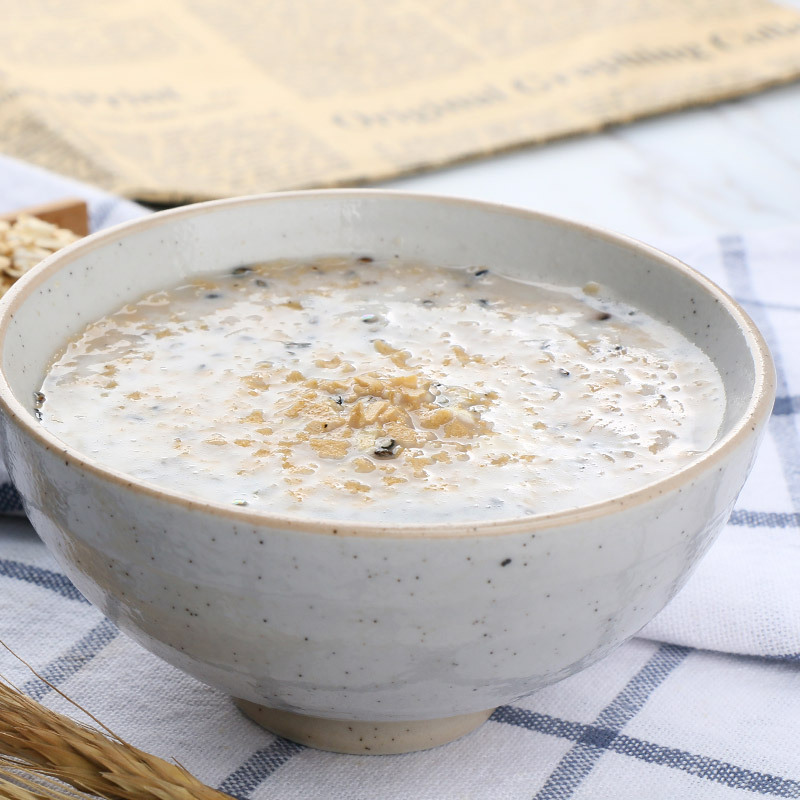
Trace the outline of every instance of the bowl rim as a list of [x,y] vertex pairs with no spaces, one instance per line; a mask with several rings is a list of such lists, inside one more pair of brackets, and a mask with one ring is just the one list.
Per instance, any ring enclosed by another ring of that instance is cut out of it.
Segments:
[[[558,216],[502,204],[450,196],[379,189],[324,189],[269,193],[207,201],[160,211],[96,232],[52,254],[18,280],[0,301],[0,412],[42,447],[62,454],[72,466],[147,497],[180,506],[189,511],[209,513],[235,523],[340,536],[405,538],[432,537],[441,538],[535,532],[595,519],[635,506],[688,484],[729,455],[764,423],[771,412],[776,382],[774,365],[765,339],[742,307],[713,281],[671,255],[625,235]],[[2,351],[11,319],[39,284],[83,255],[133,233],[161,225],[163,220],[201,216],[219,209],[272,203],[292,199],[314,199],[323,196],[345,198],[385,197],[488,210],[527,218],[588,234],[657,261],[687,276],[718,301],[741,329],[754,362],[755,380],[747,407],[730,431],[709,449],[677,471],[630,491],[595,503],[534,515],[484,520],[464,520],[448,522],[379,524],[373,522],[272,513],[222,503],[205,501],[198,496],[168,490],[102,464],[49,433],[15,397],[7,381],[2,362]]]

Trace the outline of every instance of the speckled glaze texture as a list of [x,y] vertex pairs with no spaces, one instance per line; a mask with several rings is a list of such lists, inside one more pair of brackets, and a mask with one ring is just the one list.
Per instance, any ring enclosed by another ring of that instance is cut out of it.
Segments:
[[[673,596],[724,524],[751,465],[774,394],[771,361],[762,340],[746,316],[718,289],[669,257],[634,242],[531,213],[461,201],[364,191],[338,191],[236,199],[167,212],[105,232],[51,258],[4,300],[2,319],[2,441],[12,476],[24,498],[32,523],[78,588],[128,634],[167,661],[248,704],[334,720],[389,722],[431,720],[485,712],[566,676],[602,657],[648,622]],[[275,257],[348,253],[396,254],[442,264],[487,264],[508,274],[569,284],[595,280],[615,287],[623,298],[677,326],[711,356],[725,380],[728,404],[720,442],[696,462],[646,489],[575,511],[501,522],[383,528],[274,517],[183,497],[105,470],[44,432],[35,421],[31,399],[53,350],[84,324],[136,297],[189,275]],[[427,746],[421,738],[404,749]]]

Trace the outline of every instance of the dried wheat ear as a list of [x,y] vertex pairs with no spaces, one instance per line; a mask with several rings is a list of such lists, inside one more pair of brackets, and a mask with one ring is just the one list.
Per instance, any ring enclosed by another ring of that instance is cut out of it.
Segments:
[[92,720],[98,728],[77,722],[66,716],[52,711],[18,691],[15,687],[0,679],[0,797],[12,800],[77,800],[104,798],[108,800],[230,800],[230,796],[209,787],[198,780],[180,765],[163,760],[130,745],[57,688],[39,676],[23,661],[33,674]]

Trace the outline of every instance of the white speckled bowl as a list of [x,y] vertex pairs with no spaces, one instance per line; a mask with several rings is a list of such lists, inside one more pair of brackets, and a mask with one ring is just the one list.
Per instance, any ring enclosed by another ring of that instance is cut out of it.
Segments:
[[[449,741],[476,726],[494,709],[598,660],[642,627],[674,595],[725,522],[751,465],[774,398],[773,368],[764,341],[743,311],[711,283],[677,261],[634,241],[529,212],[458,200],[370,191],[334,191],[265,196],[207,203],[165,212],[97,234],[51,257],[9,292],[0,314],[2,443],[12,477],[24,498],[31,522],[79,589],[112,620],[144,646],[194,676],[236,697],[245,711],[270,729],[313,746],[350,752],[401,752]],[[675,325],[706,351],[722,373],[727,392],[727,409],[720,440],[698,460],[644,488],[594,505],[542,516],[479,523],[380,527],[277,517],[174,493],[104,467],[60,442],[36,423],[32,400],[54,351],[87,323],[145,293],[199,273],[272,258],[364,252],[407,257],[444,265],[485,264],[512,276],[577,285],[593,280],[612,286],[623,299]]]

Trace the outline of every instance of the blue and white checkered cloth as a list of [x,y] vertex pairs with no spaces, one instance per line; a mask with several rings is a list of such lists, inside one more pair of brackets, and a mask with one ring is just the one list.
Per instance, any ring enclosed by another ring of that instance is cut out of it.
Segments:
[[[485,725],[458,742],[426,752],[399,756],[343,756],[315,751],[273,736],[245,719],[226,697],[170,667],[133,643],[82,598],[57,567],[22,517],[0,519],[0,638],[31,662],[37,670],[133,744],[164,757],[177,759],[204,781],[240,797],[289,800],[537,800],[731,798],[767,796],[800,798],[800,283],[800,228],[676,244],[670,250],[723,286],[743,304],[764,333],[776,359],[779,389],[767,439],[729,524],[679,596],[633,640],[590,669],[512,705],[499,708]],[[10,208],[77,193],[91,201],[93,229],[145,212],[136,206],[17,163],[0,159],[0,203]],[[55,710],[75,713],[60,697],[6,653],[0,654],[0,673]]]

